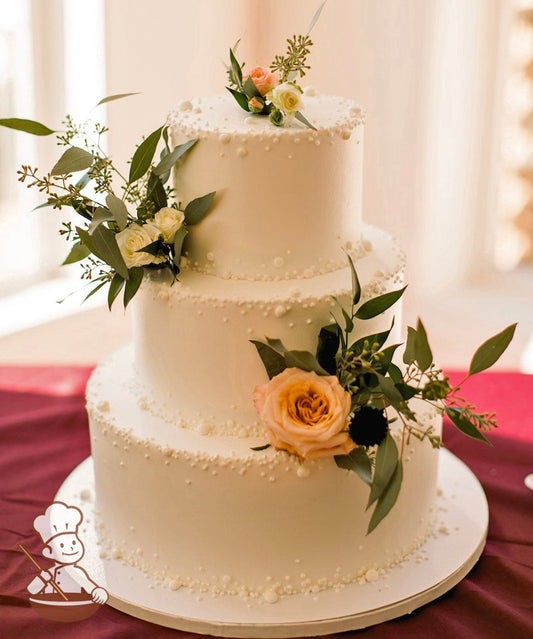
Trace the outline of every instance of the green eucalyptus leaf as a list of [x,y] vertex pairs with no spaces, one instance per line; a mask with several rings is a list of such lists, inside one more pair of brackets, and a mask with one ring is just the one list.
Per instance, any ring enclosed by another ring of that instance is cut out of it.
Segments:
[[141,252],[149,254],[154,256],[159,254],[161,250],[163,243],[161,239],[157,239],[157,240],[137,250],[136,252]]
[[271,379],[285,370],[286,366],[284,356],[268,345],[256,340],[250,340],[252,344],[254,344],[265,367],[269,379]]
[[0,126],[2,126],[16,130],[39,136],[47,136],[56,132],[39,122],[27,119],[11,118],[5,118],[0,120]]
[[492,444],[463,413],[459,407],[446,407],[445,412],[454,425],[462,432],[469,437],[482,441],[492,446]]
[[192,139],[184,143],[175,147],[173,151],[164,156],[156,167],[154,168],[153,173],[158,176],[161,176],[170,170],[178,160],[180,158],[191,148],[197,143],[198,139]]
[[244,92],[248,98],[257,97],[263,99],[262,95],[255,85],[255,84],[249,75],[244,83],[243,88]]
[[129,273],[116,242],[115,234],[111,230],[104,226],[100,225],[93,233],[92,235],[87,231],[79,227],[75,227],[81,241],[92,253],[104,261],[125,279],[129,280]]
[[131,96],[140,94],[140,92],[135,92],[131,93],[128,93],[116,94],[108,96],[102,99],[98,102],[96,106],[99,106],[105,103]]
[[403,378],[403,374],[401,370],[398,366],[393,363],[391,363],[390,367],[389,365],[388,373],[391,378],[396,384],[401,382]]
[[381,495],[372,514],[367,531],[367,534],[371,533],[376,527],[390,511],[394,505],[397,499],[400,490],[403,477],[403,466],[401,461],[399,458],[389,483]]
[[134,154],[131,162],[128,181],[131,183],[136,181],[143,177],[149,169],[151,164],[158,144],[160,139],[163,127],[161,127],[152,133],[139,145]]
[[416,351],[417,331],[411,327],[407,327],[407,337],[406,344],[403,356],[403,362],[408,365],[413,364],[416,360]]
[[110,283],[108,294],[108,307],[110,311],[114,301],[120,292],[124,285],[125,280],[116,272]]
[[323,8],[326,3],[326,0],[324,0],[318,8],[315,13],[312,19],[307,31],[305,35],[308,36],[311,31],[315,25],[319,18]]
[[402,289],[383,294],[375,298],[369,300],[358,309],[355,316],[358,319],[366,320],[371,319],[382,313],[392,306],[403,294],[407,287],[403,287]]
[[[374,367],[376,371],[384,375],[388,372],[394,355],[395,351],[399,348],[400,344],[394,344],[378,352],[374,358]],[[375,357],[379,354],[379,358]]]
[[204,218],[212,204],[216,192],[212,192],[201,197],[195,199],[188,203],[184,212],[186,225],[193,225],[199,223]]
[[52,169],[51,175],[64,175],[86,169],[91,166],[94,160],[94,156],[92,154],[85,150],[75,146],[70,146],[64,153]]
[[134,296],[138,290],[141,284],[143,278],[144,272],[143,267],[133,267],[129,269],[129,279],[127,280],[124,292],[124,308],[126,308],[131,300]]
[[294,367],[299,368],[305,371],[313,371],[319,375],[323,375],[326,376],[331,374],[320,365],[313,354],[307,351],[300,351],[292,350],[286,352],[284,356],[285,362],[287,368]]
[[62,265],[72,264],[80,261],[84,259],[90,255],[89,249],[80,242],[76,242],[72,247],[68,255],[64,261],[63,261]]
[[398,450],[394,439],[389,431],[384,439],[378,447],[377,451],[373,478],[367,508],[371,506],[376,500],[380,498],[382,494],[385,490],[396,468],[398,461]]
[[338,455],[334,457],[337,466],[357,473],[364,482],[370,486],[372,482],[371,471],[371,463],[365,448],[359,446],[346,455]]
[[401,393],[396,386],[394,382],[390,377],[386,377],[378,373],[376,374],[379,386],[379,387],[387,399],[394,404],[397,404],[403,401],[403,397]]
[[337,325],[328,325],[321,328],[318,339],[316,358],[320,365],[332,375],[336,375],[336,357],[340,344],[339,330]]
[[54,201],[50,201],[43,203],[34,207],[32,210],[33,211],[49,207],[54,206]]
[[79,179],[75,185],[76,189],[82,190],[88,185],[91,179],[91,177],[87,171],[80,179]]
[[227,89],[233,96],[240,107],[247,112],[251,112],[248,105],[248,98],[245,94],[230,87],[226,87]]
[[182,225],[178,230],[175,235],[173,244],[174,250],[174,264],[179,268],[180,259],[182,251],[184,240],[188,232],[186,227]]
[[397,383],[396,384],[396,388],[400,393],[404,401],[407,401],[419,394],[421,394],[421,389],[411,386],[402,381]]
[[421,370],[426,371],[431,365],[433,361],[433,357],[431,349],[429,345],[425,329],[420,319],[418,319],[417,328],[417,334],[415,348],[416,359]]
[[104,222],[109,221],[113,221],[114,217],[111,212],[107,209],[103,207],[99,207],[95,209],[95,210],[90,224],[88,228],[88,232],[92,235],[97,228]]
[[469,370],[469,376],[478,373],[492,366],[500,357],[507,348],[513,337],[517,325],[516,323],[509,326],[499,333],[485,341],[476,351],[472,359]]
[[147,199],[153,202],[159,209],[167,206],[167,195],[165,189],[161,180],[159,176],[152,172],[148,180],[147,187]]
[[311,124],[300,111],[297,111],[294,115],[295,119],[296,119],[302,123],[307,127],[315,131],[317,130],[316,127]]
[[125,203],[119,198],[110,192],[106,197],[106,203],[108,208],[119,227],[122,231],[126,227],[128,218],[128,212]]

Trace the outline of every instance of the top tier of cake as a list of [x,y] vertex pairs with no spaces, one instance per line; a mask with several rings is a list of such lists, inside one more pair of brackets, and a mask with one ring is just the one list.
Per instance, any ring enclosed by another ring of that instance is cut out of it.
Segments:
[[227,279],[270,280],[306,278],[341,268],[347,263],[342,248],[354,246],[361,238],[362,151],[364,112],[355,102],[337,97],[305,96],[305,116],[318,130],[311,130],[295,120],[285,127],[275,127],[267,117],[248,114],[240,109],[229,94],[181,102],[168,118],[173,145],[195,138],[200,140],[188,154],[175,173],[176,199],[184,203],[212,191],[217,191],[216,206],[191,234],[186,249],[190,268]]

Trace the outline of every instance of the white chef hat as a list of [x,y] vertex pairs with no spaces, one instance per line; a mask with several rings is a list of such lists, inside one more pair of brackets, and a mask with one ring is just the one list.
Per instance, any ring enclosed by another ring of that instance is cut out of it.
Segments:
[[34,519],[33,525],[45,544],[49,544],[52,539],[58,535],[66,533],[76,533],[79,525],[83,518],[82,512],[79,508],[72,506],[68,506],[62,502],[54,502],[47,507],[45,512]]

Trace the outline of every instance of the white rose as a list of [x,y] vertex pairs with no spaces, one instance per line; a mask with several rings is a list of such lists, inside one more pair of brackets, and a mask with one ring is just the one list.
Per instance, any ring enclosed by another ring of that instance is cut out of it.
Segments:
[[149,222],[143,225],[137,224],[132,224],[120,232],[116,234],[116,240],[120,251],[125,263],[128,268],[147,265],[153,263],[160,263],[166,260],[165,256],[154,256],[139,250],[156,241],[161,235],[161,231]]
[[184,214],[183,212],[171,207],[162,207],[155,215],[152,224],[161,232],[164,243],[173,243],[176,232],[181,228],[184,221]]
[[284,83],[275,87],[270,94],[270,98],[276,108],[283,112],[286,116],[290,116],[303,109],[303,102],[301,96],[302,94],[300,89],[291,83]]

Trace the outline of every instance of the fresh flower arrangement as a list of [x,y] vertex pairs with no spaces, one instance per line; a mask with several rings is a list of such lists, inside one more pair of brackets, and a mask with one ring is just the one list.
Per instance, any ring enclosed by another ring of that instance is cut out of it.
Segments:
[[[172,168],[198,143],[193,139],[170,149],[167,125],[160,126],[138,145],[129,163],[129,175],[125,177],[101,147],[101,136],[109,130],[100,124],[88,121],[78,125],[67,115],[64,131],[55,131],[36,121],[14,118],[0,119],[1,126],[40,136],[56,135],[58,145],[67,147],[50,172],[40,175],[37,168],[25,165],[18,171],[19,181],[48,195],[47,202],[37,207],[72,208],[82,219],[82,223],[74,228],[71,221],[63,222],[60,232],[72,246],[63,264],[83,262],[82,278],[94,286],[85,299],[108,284],[108,303],[109,309],[123,288],[125,308],[135,295],[148,269],[164,269],[174,282],[180,271],[180,262],[185,238],[191,227],[201,221],[210,209],[216,192],[194,199],[185,206],[174,201],[172,188],[167,185]],[[100,101],[98,105],[135,94],[112,95]],[[162,148],[157,159],[156,152],[162,141]],[[113,182],[114,177],[120,181],[118,189]],[[74,175],[84,171],[80,178],[74,179]],[[92,185],[92,194],[87,192]]]
[[256,66],[247,75],[243,74],[244,63],[238,63],[235,53],[240,40],[229,50],[230,63],[227,69],[229,84],[228,89],[240,107],[250,113],[268,115],[271,122],[277,126],[281,126],[295,118],[310,129],[317,130],[302,114],[304,106],[302,98],[303,90],[296,82],[297,77],[303,77],[310,67],[307,63],[307,57],[313,43],[308,36],[319,17],[325,2],[323,2],[316,12],[305,35],[295,35],[287,40],[288,47],[285,55],[276,55],[270,67]]
[[[436,367],[423,324],[419,319],[416,328],[408,327],[407,338],[403,352],[404,371],[393,362],[393,357],[402,344],[385,345],[394,324],[394,318],[389,330],[354,340],[349,339],[356,322],[374,318],[393,306],[401,297],[406,287],[380,295],[361,304],[361,288],[353,262],[348,255],[352,276],[351,308],[346,310],[337,298],[333,298],[343,318],[325,326],[319,332],[316,353],[288,350],[280,340],[267,338],[265,342],[252,340],[265,366],[270,381],[254,388],[254,405],[263,422],[269,443],[253,450],[262,450],[271,446],[295,455],[304,460],[333,456],[338,466],[356,473],[370,488],[368,507],[376,504],[366,532],[371,532],[390,511],[398,496],[403,477],[402,456],[411,437],[428,441],[436,449],[443,444],[431,427],[422,426],[410,401],[416,398],[432,406],[442,415],[446,415],[460,431],[473,438],[489,443],[483,433],[497,426],[494,414],[480,413],[459,394],[462,383],[452,386],[442,371]],[[492,366],[505,350],[513,337],[516,324],[512,324],[483,343],[475,352],[465,379]],[[401,422],[401,443],[399,451],[389,425],[398,418]]]

